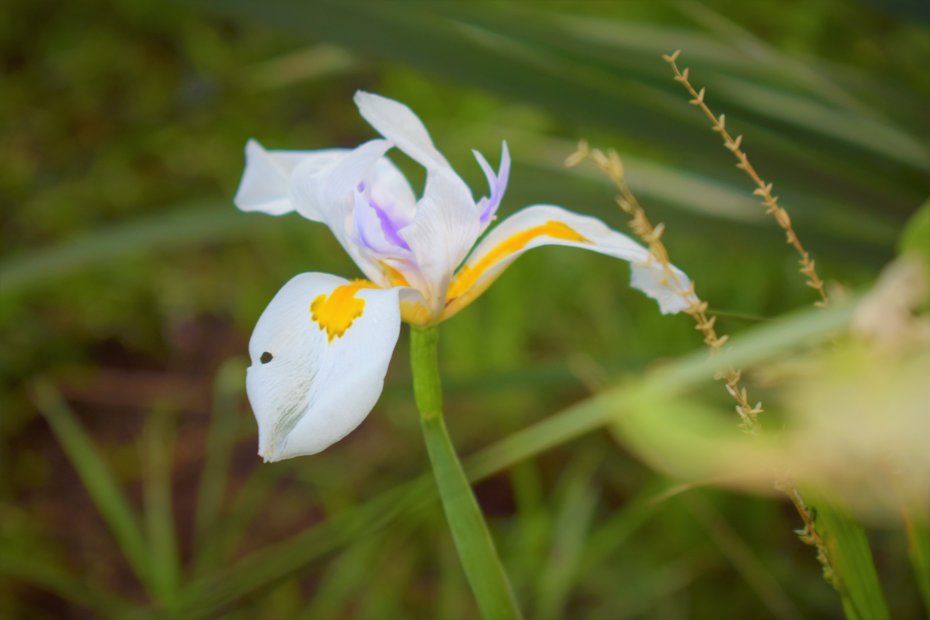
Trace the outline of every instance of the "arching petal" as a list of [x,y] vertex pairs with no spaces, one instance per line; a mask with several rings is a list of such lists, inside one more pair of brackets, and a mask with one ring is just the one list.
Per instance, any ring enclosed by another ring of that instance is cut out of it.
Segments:
[[398,233],[408,243],[420,272],[428,283],[430,302],[437,313],[441,311],[445,298],[445,290],[456,268],[466,256],[480,233],[481,228],[479,214],[469,189],[451,169],[440,168],[429,172],[423,198],[419,202],[413,222]]
[[362,117],[376,130],[389,140],[395,143],[398,148],[427,169],[442,167],[447,168],[451,166],[435,147],[424,124],[410,108],[403,104],[391,99],[378,95],[358,90],[353,98]]
[[671,278],[645,249],[627,236],[613,230],[596,218],[578,215],[559,207],[540,205],[525,208],[503,221],[490,232],[475,249],[453,280],[448,291],[444,318],[450,317],[477,297],[520,255],[530,249],[546,245],[558,245],[585,249],[632,262],[631,285],[657,301],[662,313],[676,313],[686,308],[690,281],[684,273],[674,267]]
[[399,289],[378,289],[364,281],[352,282],[329,274],[305,273],[292,278],[275,296],[258,321],[249,344],[251,363],[247,375],[247,391],[259,428],[259,453],[267,462],[319,452],[342,438],[358,426],[373,408],[382,391],[384,378],[399,334],[400,322]]
[[387,140],[371,140],[348,152],[322,167],[314,165],[312,161],[302,162],[297,166],[290,177],[290,195],[296,210],[309,219],[325,222],[341,240],[346,236],[345,221],[354,204],[354,194],[359,186],[373,175],[376,163],[392,145]]
[[[277,216],[294,211],[294,207],[289,194],[289,181],[291,173],[301,164],[309,171],[322,169],[350,152],[345,149],[330,149],[311,151],[281,150],[266,150],[257,140],[251,139],[247,143],[245,151],[246,166],[234,200],[235,205],[242,211],[255,211]],[[319,217],[309,218],[319,221]]]
[[[306,217],[325,223],[366,277],[383,286],[387,283],[376,258],[368,255],[354,240],[352,214],[359,188],[377,181],[378,163],[383,160],[384,153],[392,146],[390,142],[378,139],[363,144],[322,168],[318,168],[309,163],[301,163],[290,176],[290,197],[297,211]],[[388,164],[390,170],[394,170],[392,165]]]
[[[300,151],[292,150],[266,150],[257,140],[249,140],[246,146],[246,166],[234,199],[236,206],[243,211],[255,211],[277,216],[297,210],[305,217],[313,221],[324,222],[320,204],[326,197],[318,191],[323,189],[329,176],[343,159],[353,154],[354,169],[359,169],[359,159],[369,160],[367,184],[370,194],[382,203],[389,204],[397,212],[411,218],[415,207],[415,194],[404,176],[387,157],[380,157],[371,165],[369,156],[371,151],[380,149],[382,155],[391,145],[383,141],[375,141],[377,147],[369,146],[359,155],[352,149],[331,149]],[[295,187],[291,177],[299,169],[300,182]]]

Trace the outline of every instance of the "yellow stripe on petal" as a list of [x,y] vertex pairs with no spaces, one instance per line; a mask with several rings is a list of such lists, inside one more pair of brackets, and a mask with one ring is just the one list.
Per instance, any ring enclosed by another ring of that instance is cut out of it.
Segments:
[[519,251],[536,238],[544,236],[566,241],[589,243],[589,240],[564,223],[552,220],[544,224],[527,229],[511,236],[493,248],[472,266],[465,265],[461,268],[449,286],[446,299],[447,305],[470,290],[482,277],[488,270],[509,256]]
[[316,297],[310,305],[309,308],[313,321],[317,323],[321,330],[325,330],[329,342],[344,335],[356,319],[362,316],[365,308],[365,300],[356,297],[357,292],[362,289],[371,288],[378,288],[373,284],[365,280],[359,280],[337,287],[329,295],[323,294]]
[[434,317],[432,315],[429,308],[424,304],[417,302],[402,301],[400,305],[401,309],[401,316],[402,320],[412,325],[424,326],[430,324]]

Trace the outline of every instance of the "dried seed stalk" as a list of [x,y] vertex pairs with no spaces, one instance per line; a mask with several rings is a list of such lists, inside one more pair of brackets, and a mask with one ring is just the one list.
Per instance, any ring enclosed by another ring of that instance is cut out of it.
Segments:
[[[660,239],[665,229],[664,224],[652,225],[640,203],[626,182],[622,162],[616,151],[610,148],[606,153],[598,149],[591,149],[586,141],[582,140],[579,144],[578,149],[565,160],[565,166],[574,167],[589,159],[612,181],[617,191],[616,203],[630,218],[630,228],[649,248],[652,258],[661,265],[666,278],[679,285],[680,293],[688,302],[689,307],[684,311],[695,319],[695,328],[703,334],[705,343],[713,353],[721,349],[728,339],[728,335],[718,335],[715,326],[717,316],[708,314],[708,304],[696,295],[694,282],[686,289],[680,286],[680,280],[672,269],[668,251]],[[800,541],[817,548],[817,558],[822,566],[825,579],[838,588],[837,580],[825,542],[815,526],[814,514],[805,502],[793,481],[787,478],[779,478],[774,486],[786,495],[795,507],[804,524],[803,529],[797,531]],[[724,381],[725,389],[736,403],[736,410],[741,419],[740,428],[752,435],[756,435],[760,429],[758,415],[763,412],[761,401],[751,406],[747,389],[741,385],[741,373],[739,369],[730,368],[714,378]],[[826,296],[822,288],[822,282],[818,279],[823,300],[817,304],[826,305]],[[735,143],[738,149],[739,139]]]
[[793,228],[790,217],[785,209],[778,204],[778,197],[772,193],[772,183],[766,183],[749,161],[748,157],[741,147],[743,136],[739,135],[734,138],[725,127],[725,114],[715,115],[704,100],[706,89],[696,90],[689,80],[689,68],[680,70],[677,61],[681,52],[677,49],[673,54],[661,56],[671,67],[674,73],[674,79],[684,87],[692,97],[689,103],[699,108],[712,123],[713,130],[721,135],[725,146],[737,160],[736,167],[746,173],[757,187],[752,193],[761,198],[767,214],[771,214],[786,234],[786,242],[796,250],[800,257],[800,273],[806,277],[806,285],[816,290],[821,299],[814,304],[820,307],[829,306],[829,299],[823,282],[817,273],[814,261],[802,244]]
[[[693,280],[687,288],[683,287],[671,265],[668,252],[661,239],[665,229],[664,224],[653,225],[626,181],[621,160],[616,151],[611,149],[606,152],[597,149],[591,150],[586,142],[581,141],[577,150],[565,162],[567,166],[573,167],[590,158],[597,167],[610,178],[617,190],[616,203],[630,218],[629,225],[635,234],[647,245],[653,260],[659,263],[666,278],[678,286],[679,294],[688,302],[687,313],[695,320],[695,328],[704,336],[704,342],[713,352],[718,350],[729,340],[727,335],[718,335],[715,326],[717,317],[708,313],[708,304],[696,295]],[[717,377],[725,382],[725,389],[736,402],[736,410],[741,420],[741,429],[755,434],[759,428],[758,416],[763,410],[759,401],[752,406],[746,388],[740,385],[741,371],[730,368]]]

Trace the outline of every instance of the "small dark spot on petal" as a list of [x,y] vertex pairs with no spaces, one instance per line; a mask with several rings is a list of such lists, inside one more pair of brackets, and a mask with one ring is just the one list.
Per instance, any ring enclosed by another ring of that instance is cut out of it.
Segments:
[[273,355],[269,352],[263,352],[260,358],[260,362],[263,364],[267,364],[273,360]]

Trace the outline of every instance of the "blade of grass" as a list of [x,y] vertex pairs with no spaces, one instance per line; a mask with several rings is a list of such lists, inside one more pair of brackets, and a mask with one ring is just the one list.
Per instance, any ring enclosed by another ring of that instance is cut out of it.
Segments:
[[351,545],[337,558],[332,562],[323,576],[309,604],[292,620],[311,620],[319,618],[338,618],[351,605],[353,597],[361,591],[368,579],[369,570],[373,563],[382,541],[375,539],[366,539]]
[[719,78],[712,81],[713,90],[738,105],[751,110],[765,109],[772,119],[821,133],[825,137],[846,142],[849,146],[856,147],[893,159],[897,159],[917,169],[930,170],[930,155],[925,145],[915,140],[910,134],[889,126],[880,120],[856,113],[844,113],[828,106],[769,87],[752,84],[747,81],[728,78]]
[[536,596],[536,616],[542,620],[550,620],[566,617],[565,610],[570,595],[577,578],[580,560],[592,523],[598,501],[598,493],[591,483],[592,475],[596,468],[595,456],[588,452],[565,472],[566,480],[555,518],[551,548],[548,560],[540,570]]
[[412,533],[406,529],[409,523],[404,523],[391,528],[392,536],[384,541],[383,547],[375,560],[374,566],[390,567],[390,570],[382,571],[378,579],[365,581],[359,592],[357,599],[360,604],[356,608],[356,618],[402,618],[410,612],[405,607],[405,595],[410,591],[410,585],[416,581],[414,574],[416,560],[414,547],[409,540]]
[[[200,618],[215,614],[217,610],[236,600],[271,586],[303,570],[310,562],[347,544],[358,540],[387,526],[400,516],[423,508],[436,498],[433,494],[435,483],[427,475],[382,493],[359,507],[338,515],[315,527],[254,553],[239,561],[229,569],[219,571],[197,580],[185,591],[173,612],[173,618]],[[137,617],[158,618],[158,614],[146,613]]]
[[825,499],[805,491],[805,497],[809,497],[815,519],[815,525],[829,550],[833,574],[824,576],[838,588],[846,617],[851,620],[883,620],[889,618],[889,612],[875,568],[866,533],[862,526],[843,511]]
[[180,560],[172,504],[172,490],[171,479],[176,431],[174,415],[168,405],[158,405],[147,418],[143,432],[144,442],[144,511],[148,542],[148,552],[150,576],[157,600],[162,607],[169,609],[175,603],[180,583]]
[[230,207],[218,208],[192,205],[188,208],[178,209],[168,213],[162,213],[83,234],[71,240],[25,254],[5,258],[0,264],[0,295],[7,295],[50,278],[62,276],[84,267],[102,263],[112,258],[129,254],[201,243],[220,238],[227,238],[238,233],[248,233],[257,225],[262,225],[259,221]]
[[914,517],[911,513],[905,513],[904,517],[908,543],[908,552],[912,567],[923,602],[926,614],[930,618],[930,523]]
[[[535,6],[531,8],[515,3],[496,3],[492,8],[456,3],[435,3],[425,6],[357,0],[316,2],[312,7],[302,7],[280,0],[265,2],[260,7],[242,0],[226,1],[206,0],[201,3],[249,20],[256,20],[299,35],[329,41],[355,51],[398,62],[466,84],[542,106],[560,114],[620,130],[626,135],[681,153],[682,145],[704,144],[698,125],[685,120],[655,65],[656,50],[644,50],[640,41],[614,37],[615,50],[606,50],[603,44],[563,26],[559,14]],[[842,161],[847,173],[834,180],[847,185],[858,180],[849,170],[868,172],[871,165],[850,153],[848,148],[818,140],[809,123],[804,136],[813,161]],[[779,146],[769,150],[757,136],[759,158],[778,157]],[[712,47],[717,34],[692,33],[692,37]],[[695,160],[695,166],[720,170],[727,168],[710,161]],[[780,163],[794,171],[805,171],[789,158],[780,158]],[[779,82],[792,75],[782,66],[772,77]],[[753,72],[765,80],[772,72],[758,65]],[[741,51],[730,43],[728,66]],[[764,118],[773,110],[767,105],[754,110]],[[624,24],[620,18],[605,17],[602,22]],[[678,27],[667,34],[671,39],[683,29]],[[790,178],[793,174],[776,171],[779,178]],[[882,159],[888,153],[868,153]],[[671,119],[675,130],[668,130]]]
[[127,560],[139,579],[150,592],[156,592],[148,562],[148,551],[138,518],[91,439],[75,415],[68,407],[52,384],[45,380],[38,380],[33,384],[32,391],[37,408],[45,417],[101,516],[107,524]]
[[276,469],[265,467],[257,467],[236,495],[231,506],[215,526],[215,531],[207,540],[207,546],[198,559],[206,564],[201,570],[196,565],[194,574],[198,577],[205,576],[209,573],[208,568],[214,561],[218,567],[234,554],[237,543],[246,537],[246,530],[252,526],[254,518],[268,502],[273,500],[274,492],[281,478],[280,474]]
[[[725,351],[711,359],[702,349],[669,363],[646,376],[641,384],[609,388],[597,396],[572,406],[497,442],[467,459],[466,471],[471,482],[478,481],[610,422],[622,411],[625,403],[634,401],[642,390],[675,393],[705,382],[718,370],[731,366],[749,367],[753,364],[804,346],[811,346],[829,337],[849,322],[854,305],[836,305],[824,310],[808,309],[751,329],[732,340]],[[198,618],[208,615],[240,598],[248,596],[296,573],[321,556],[350,542],[380,530],[402,514],[427,508],[435,499],[435,484],[427,474],[379,494],[361,506],[332,517],[324,523],[246,557],[227,569],[197,580],[187,588],[174,612],[175,618]],[[138,617],[154,617],[150,613]]]
[[705,498],[698,494],[691,493],[683,496],[684,503],[700,525],[710,536],[717,546],[760,599],[773,617],[788,620],[802,617],[801,612],[752,549]]
[[236,416],[238,403],[243,391],[246,360],[236,357],[225,361],[216,374],[213,392],[213,410],[207,439],[206,456],[199,484],[195,514],[195,574],[200,574],[215,567],[219,559],[220,546],[218,537],[221,508],[226,492],[229,467],[237,437],[238,426]]
[[627,501],[620,510],[615,511],[607,520],[595,526],[588,539],[579,571],[579,578],[584,579],[599,571],[612,555],[623,549],[633,535],[646,525],[662,503],[654,500],[660,493],[669,486],[667,482],[652,482],[636,495]]
[[509,560],[508,565],[509,573],[515,590],[519,593],[531,593],[533,584],[537,581],[538,569],[544,560],[552,537],[553,520],[554,516],[544,502],[544,489],[539,464],[529,459],[516,464],[509,469],[512,493],[516,504],[516,525],[502,552]]
[[133,605],[110,592],[106,588],[94,586],[88,583],[86,576],[73,574],[62,567],[59,562],[55,562],[38,557],[33,553],[16,553],[0,549],[0,575],[35,586],[89,610],[102,617],[122,617],[134,609]]
[[[24,254],[8,257],[0,262],[0,298],[88,268],[105,264],[113,259],[156,250],[167,250],[254,234],[255,227],[281,225],[274,220],[241,213],[232,208],[192,206],[122,223]],[[737,183],[713,181],[704,176],[657,161],[627,157],[631,173],[646,197],[706,216],[731,219],[744,223],[756,221],[757,208]],[[796,220],[814,234],[809,237],[816,243],[819,230],[827,250],[837,246],[848,256],[861,258],[863,245],[873,248],[887,248],[900,227],[894,218],[850,203],[785,182],[799,208]],[[527,199],[543,193],[566,202],[578,199],[578,188],[573,188],[573,197],[562,193],[571,180],[560,163],[573,144],[536,137],[539,152],[553,155],[528,166],[519,167],[519,175],[535,193],[527,193]],[[702,221],[684,212],[670,212],[664,218],[671,224],[680,220],[683,227],[691,228]],[[598,190],[604,181],[582,175],[591,189]],[[521,197],[521,184],[515,184],[513,194],[515,200]],[[741,226],[739,234],[754,234]]]
[[512,435],[482,451],[469,461],[472,467],[469,471],[480,477],[493,472],[500,462],[516,462],[575,438],[607,423],[627,404],[636,402],[642,393],[674,394],[705,380],[719,370],[731,367],[746,367],[775,355],[818,342],[848,323],[854,304],[847,305],[814,312],[805,310],[756,328],[739,339],[734,339],[727,349],[712,358],[704,351],[697,351],[669,364],[635,387],[614,387]]

